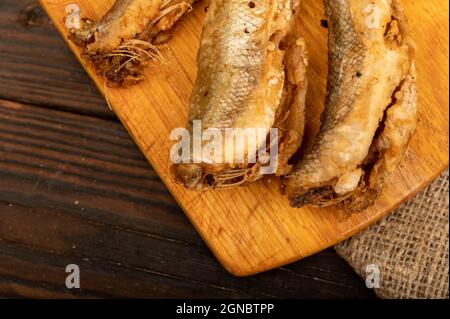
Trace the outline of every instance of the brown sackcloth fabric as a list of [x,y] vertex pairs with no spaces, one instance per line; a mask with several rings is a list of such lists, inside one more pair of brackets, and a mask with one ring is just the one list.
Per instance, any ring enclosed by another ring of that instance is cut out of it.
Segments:
[[449,298],[449,173],[447,171],[421,193],[404,205],[364,231],[348,240],[335,246],[336,251],[351,265],[362,278],[366,278],[372,272],[371,268],[365,269],[369,265],[378,265],[380,288],[375,288],[376,295],[382,298]]

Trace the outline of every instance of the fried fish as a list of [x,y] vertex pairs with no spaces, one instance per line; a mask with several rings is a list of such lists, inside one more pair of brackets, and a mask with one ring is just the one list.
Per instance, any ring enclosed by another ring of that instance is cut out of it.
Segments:
[[182,16],[191,9],[191,4],[196,0],[116,0],[110,10],[97,22],[84,18],[80,28],[71,30],[71,40],[84,49],[83,56],[90,61],[95,68],[97,73],[104,77],[109,86],[119,86],[138,83],[144,79],[142,72],[144,64],[153,60],[163,61],[160,51],[161,45],[167,42],[170,36],[170,31]]
[[386,178],[398,165],[415,130],[417,121],[416,108],[416,77],[413,58],[415,46],[409,34],[407,23],[398,0],[324,0],[329,28],[329,71],[325,109],[322,115],[322,123],[320,131],[313,145],[305,154],[293,172],[283,179],[283,190],[288,196],[293,207],[311,205],[320,207],[337,204],[350,211],[360,211],[372,205],[381,192]]
[[[277,128],[279,133],[276,142],[279,146],[276,172],[279,176],[290,171],[289,159],[299,148],[303,137],[305,97],[307,86],[306,72],[307,56],[305,45],[298,26],[300,0],[211,0],[207,14],[198,55],[198,74],[191,98],[187,128],[192,134],[194,121],[200,121],[203,131],[213,128],[223,132],[231,128],[255,128],[262,129],[263,138],[258,148],[264,147],[271,128]],[[246,147],[243,151],[247,160],[241,163],[223,160],[228,154],[209,154],[198,163],[180,163],[172,166],[171,172],[174,179],[189,189],[200,190],[215,189],[236,187],[260,178],[261,157],[252,164],[248,159],[251,155]],[[221,141],[224,145],[232,141],[233,137],[226,137]]]

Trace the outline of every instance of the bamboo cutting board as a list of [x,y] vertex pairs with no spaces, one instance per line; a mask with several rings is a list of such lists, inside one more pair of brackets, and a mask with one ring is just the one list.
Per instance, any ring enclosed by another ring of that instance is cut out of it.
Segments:
[[[188,111],[187,106],[196,73],[195,61],[205,13],[205,2],[198,3],[192,13],[181,21],[165,55],[170,62],[169,66],[154,66],[146,72],[147,80],[137,86],[125,89],[108,89],[106,93],[103,80],[97,77],[85,61],[80,60],[131,135],[222,265],[234,275],[243,276],[265,271],[311,255],[351,236],[377,220],[415,194],[435,178],[448,166],[448,0],[403,0],[405,11],[410,20],[411,28],[418,46],[417,59],[419,98],[419,126],[399,170],[390,177],[384,193],[375,206],[360,214],[349,215],[334,208],[319,209],[313,208],[292,209],[286,199],[278,191],[278,180],[274,178],[260,181],[249,186],[227,191],[200,193],[188,191],[171,181],[169,175],[169,154],[172,143],[169,138],[171,130],[185,125]],[[324,18],[321,0],[303,0],[303,34],[308,45],[310,58],[308,104],[308,136],[313,136],[318,129],[318,118],[323,106],[327,69],[327,30],[321,27],[320,20]],[[112,0],[40,0],[43,6],[75,54],[80,59],[80,50],[67,40],[67,31],[65,27],[65,7],[74,2],[80,6],[82,16],[97,20],[112,4]]]

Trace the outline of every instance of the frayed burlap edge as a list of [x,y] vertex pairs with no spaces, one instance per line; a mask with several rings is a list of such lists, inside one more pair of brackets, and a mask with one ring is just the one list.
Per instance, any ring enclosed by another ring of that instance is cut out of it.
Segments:
[[367,278],[374,270],[379,271],[379,288],[374,288],[377,295],[382,298],[449,298],[449,174],[447,170],[432,184],[421,193],[404,205],[364,231],[346,241],[335,246],[336,251],[351,265],[362,278]]

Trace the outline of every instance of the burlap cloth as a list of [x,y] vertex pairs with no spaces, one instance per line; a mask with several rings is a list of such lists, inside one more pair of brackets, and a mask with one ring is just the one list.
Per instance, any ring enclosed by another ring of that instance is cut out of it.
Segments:
[[449,298],[449,175],[447,170],[432,184],[414,198],[404,205],[364,231],[348,240],[335,246],[336,251],[352,266],[361,277],[367,280],[367,276],[373,274],[374,268],[379,275],[379,288],[374,288],[377,295],[382,298]]

